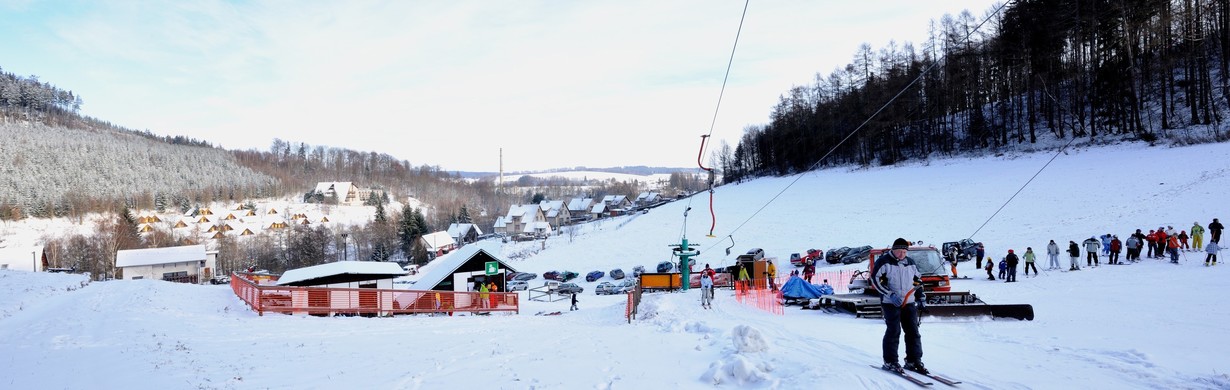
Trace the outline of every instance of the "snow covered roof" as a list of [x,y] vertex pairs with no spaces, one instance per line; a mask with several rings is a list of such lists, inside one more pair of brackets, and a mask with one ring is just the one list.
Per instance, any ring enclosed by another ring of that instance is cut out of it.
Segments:
[[424,245],[428,251],[436,251],[450,245],[455,245],[456,243],[447,231],[439,231],[424,235],[420,238],[424,243]]
[[[501,267],[511,271],[517,271],[508,264],[507,260],[496,255],[499,251],[497,245],[482,243],[467,245],[467,246],[437,258],[419,269],[419,279],[415,283],[415,290],[425,290],[432,289],[454,273],[470,259],[482,253],[499,262]],[[484,248],[491,245],[491,248]]]
[[592,213],[602,213],[606,211],[607,205],[608,204],[600,202],[594,204],[590,211]]
[[509,211],[506,215],[508,219],[519,217],[523,217],[528,211],[528,207],[538,207],[535,205],[511,205]]
[[571,211],[585,211],[590,209],[594,201],[592,198],[577,197],[569,201],[568,208]]
[[451,237],[460,237],[465,235],[472,229],[475,233],[475,234],[479,235],[483,234],[476,224],[469,223],[452,223],[447,230],[447,234]]
[[117,251],[116,258],[116,267],[121,267],[143,266],[147,265],[180,263],[206,260],[206,245],[189,245],[184,246],[157,248],[122,250]]
[[299,283],[332,276],[343,275],[371,276],[367,279],[354,279],[358,280],[368,280],[390,278],[407,274],[397,263],[387,262],[352,261],[338,261],[340,262],[329,263],[289,270],[282,274],[277,281],[277,285],[303,284]]
[[493,225],[494,228],[502,228],[507,226],[507,222],[505,220],[503,216],[498,216],[495,221]]

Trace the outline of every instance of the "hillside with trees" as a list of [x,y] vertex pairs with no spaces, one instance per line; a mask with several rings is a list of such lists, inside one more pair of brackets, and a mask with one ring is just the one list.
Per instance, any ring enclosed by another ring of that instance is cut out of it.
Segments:
[[864,44],[848,65],[827,75],[817,74],[814,84],[795,87],[782,95],[767,124],[749,126],[735,148],[724,146],[717,151],[726,183],[753,176],[790,174],[827,166],[885,164],[934,156],[995,153],[1011,149],[1032,149],[1074,141],[1101,143],[1129,140],[1183,144],[1226,140],[1225,117],[1230,105],[1230,4],[1223,0],[1146,0],[1124,1],[1084,0],[1019,0],[979,19],[968,13],[942,18],[921,50],[910,44],[889,46],[876,51]]

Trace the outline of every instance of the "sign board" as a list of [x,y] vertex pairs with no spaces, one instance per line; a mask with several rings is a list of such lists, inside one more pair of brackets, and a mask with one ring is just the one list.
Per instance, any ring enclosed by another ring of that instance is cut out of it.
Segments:
[[496,275],[498,272],[498,261],[490,261],[485,263],[485,274],[489,276],[492,275]]

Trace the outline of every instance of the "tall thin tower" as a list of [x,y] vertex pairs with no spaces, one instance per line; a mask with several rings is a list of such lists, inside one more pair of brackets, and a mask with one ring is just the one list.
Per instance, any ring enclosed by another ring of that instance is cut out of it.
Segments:
[[502,152],[502,148],[500,148],[499,151],[499,184],[498,188],[501,193],[503,193],[503,173]]

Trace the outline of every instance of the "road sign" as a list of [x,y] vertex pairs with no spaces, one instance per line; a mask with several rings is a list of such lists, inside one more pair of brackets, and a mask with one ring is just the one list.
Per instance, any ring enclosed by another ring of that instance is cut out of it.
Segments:
[[496,261],[485,262],[485,275],[496,275],[498,272],[498,262]]

